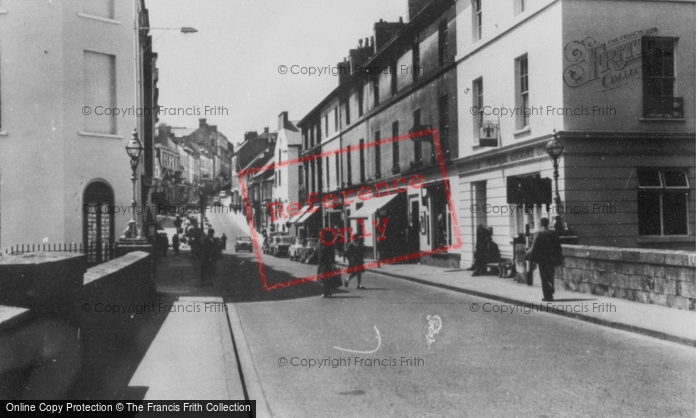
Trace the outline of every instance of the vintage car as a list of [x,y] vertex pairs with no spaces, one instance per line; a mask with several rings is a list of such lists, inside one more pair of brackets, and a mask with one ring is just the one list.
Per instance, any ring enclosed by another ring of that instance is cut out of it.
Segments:
[[304,246],[306,242],[306,238],[295,237],[293,241],[289,248],[289,256],[290,260],[295,261],[293,260],[300,261],[301,259],[301,251]]
[[307,264],[318,263],[320,238],[308,238],[305,244],[301,251],[300,261]]
[[292,243],[292,237],[286,236],[277,236],[273,237],[273,241],[270,250],[273,256],[278,257],[283,256],[287,256],[289,248]]
[[245,250],[243,249],[250,251],[251,253],[253,249],[252,240],[250,236],[238,236],[236,239],[234,246],[235,252],[237,252],[240,250]]

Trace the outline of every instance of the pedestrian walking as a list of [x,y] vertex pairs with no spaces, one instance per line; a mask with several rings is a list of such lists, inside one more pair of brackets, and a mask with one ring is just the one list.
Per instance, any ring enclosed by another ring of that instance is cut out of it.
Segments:
[[533,243],[531,247],[526,254],[526,260],[537,264],[539,269],[542,283],[542,288],[544,297],[542,301],[553,301],[554,287],[554,273],[555,267],[561,265],[563,261],[562,250],[558,235],[556,232],[548,229],[549,219],[543,216],[540,221],[541,229],[535,233]]
[[356,276],[357,278],[357,289],[366,289],[361,283],[362,272],[364,271],[364,253],[365,247],[364,242],[359,233],[356,233],[347,245],[345,250],[348,258],[350,275],[345,279],[344,284],[346,288],[347,288],[351,279]]
[[201,246],[201,280],[202,286],[208,287],[213,286],[214,263],[217,255],[216,245],[214,241],[214,229],[209,229],[206,236],[202,239]]
[[225,250],[227,245],[227,238],[224,232],[221,237],[221,246],[223,250]]
[[172,240],[172,244],[174,253],[176,256],[179,255],[179,250],[180,242],[178,233],[177,232],[173,235]]
[[178,214],[175,219],[173,223],[176,228],[176,230],[177,234],[182,233],[182,222],[183,222],[179,214]]
[[[338,235],[333,234],[330,230],[323,231],[323,238],[318,246],[320,247],[319,264],[317,270],[317,274],[320,275],[335,271],[335,257],[334,242]],[[334,285],[333,281],[337,279],[332,276],[321,278],[323,285],[323,292],[322,297],[327,298],[332,297],[332,289]],[[332,243],[328,245],[325,243]],[[335,277],[340,278],[337,275]]]

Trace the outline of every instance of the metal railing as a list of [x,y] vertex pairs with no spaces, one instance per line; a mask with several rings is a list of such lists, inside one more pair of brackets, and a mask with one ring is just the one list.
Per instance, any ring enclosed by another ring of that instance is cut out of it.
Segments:
[[97,247],[84,247],[82,243],[44,243],[40,244],[20,244],[11,246],[5,249],[4,254],[11,255],[19,255],[27,253],[40,252],[63,252],[81,254],[85,254],[89,265],[99,264],[113,259],[115,255],[116,243],[108,244],[108,248],[101,248],[99,253]]

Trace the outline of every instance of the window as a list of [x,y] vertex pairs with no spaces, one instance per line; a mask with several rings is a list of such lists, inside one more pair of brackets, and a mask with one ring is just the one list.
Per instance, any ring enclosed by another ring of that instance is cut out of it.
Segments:
[[365,178],[365,154],[364,143],[365,143],[364,139],[360,139],[359,143],[360,147],[358,151],[359,151],[360,163],[360,183],[364,183],[366,179]]
[[326,187],[328,191],[330,188],[330,172],[329,157],[325,157],[325,161],[326,181]]
[[399,122],[395,121],[392,125],[392,173],[396,174],[396,173],[400,172],[399,157],[399,143],[397,139],[399,132]]
[[516,116],[516,129],[522,129],[529,126],[529,89],[528,66],[528,60],[527,55],[521,58],[516,60],[516,103],[520,110]]
[[336,152],[335,157],[335,162],[336,182],[336,187],[339,188],[340,184],[340,154]]
[[313,148],[313,147],[315,144],[315,127],[312,125],[310,129],[310,145],[306,148]]
[[479,139],[480,129],[483,123],[483,110],[484,106],[483,89],[483,82],[482,78],[478,78],[472,82],[473,96],[473,106],[478,109],[477,113],[473,115],[474,133],[474,142],[478,143]]
[[374,105],[375,107],[379,105],[380,104],[380,100],[379,79],[379,74],[378,74],[373,77],[372,81],[373,85],[373,93]]
[[378,143],[381,138],[379,129],[375,133],[374,138],[375,144],[374,148],[375,152],[375,177],[380,179],[381,175],[381,147]]
[[83,0],[83,13],[108,19],[114,19],[114,0]]
[[363,85],[358,88],[357,92],[358,110],[358,115],[359,117],[363,116],[364,112],[363,106],[364,104],[364,87]]
[[413,45],[412,52],[412,74],[414,82],[418,80],[420,72],[420,45],[418,41]]
[[482,4],[481,0],[472,0],[473,20],[473,41],[475,42],[480,40],[482,36]]
[[325,118],[325,137],[328,138],[329,136],[329,123],[328,114],[326,114],[324,120]]
[[675,98],[675,67],[674,63],[675,51],[675,39],[659,37],[645,37],[642,41],[642,63],[643,85],[643,116],[649,118],[683,118],[683,105],[682,98]]
[[685,169],[674,168],[658,169],[641,168],[637,169],[638,180],[638,218],[640,235],[688,235],[688,210],[687,206],[689,190],[689,185]]
[[[421,141],[414,141],[414,164],[419,164],[422,157],[421,153],[422,153]],[[413,113],[413,126],[416,127],[420,125],[421,113],[421,109],[416,109]]]
[[339,129],[339,122],[338,107],[335,107],[334,110],[334,125],[335,131],[336,133]]
[[352,163],[351,154],[352,154],[350,145],[348,145],[347,148],[347,184],[348,186],[352,185]]
[[522,13],[526,8],[527,0],[514,0],[514,14],[516,15]]
[[439,23],[438,34],[438,64],[442,65],[446,62],[447,46],[447,22],[448,21],[444,20]]
[[350,125],[351,121],[350,112],[350,105],[349,98],[346,98],[345,103],[346,122],[346,125]]
[[398,89],[397,86],[397,66],[396,61],[392,62],[389,69],[391,77],[391,94],[392,96],[396,94]]
[[[84,51],[84,102],[85,106],[94,109],[98,106],[105,108],[112,108],[116,107],[116,77],[115,56],[111,55],[88,51]],[[116,134],[117,123],[117,118],[97,115],[95,111],[90,114],[85,116],[85,131],[90,132],[112,134]]]
[[445,160],[450,159],[450,153],[449,144],[450,134],[449,111],[449,96],[446,94],[441,97],[439,101],[439,141],[442,155]]

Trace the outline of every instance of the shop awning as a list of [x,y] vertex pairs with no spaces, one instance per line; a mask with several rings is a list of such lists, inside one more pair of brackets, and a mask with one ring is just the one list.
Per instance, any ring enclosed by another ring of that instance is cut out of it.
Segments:
[[348,217],[352,219],[357,218],[364,218],[371,219],[372,215],[378,210],[384,207],[391,201],[398,196],[398,193],[392,195],[377,197],[373,198],[365,202],[363,206],[353,214]]
[[313,216],[319,214],[320,214],[321,210],[320,207],[314,207],[310,209],[302,216],[302,217],[297,220],[296,224],[302,224],[308,220]]
[[289,219],[289,225],[293,225],[297,223],[302,216],[307,212],[310,207],[310,206],[307,205],[302,208],[298,214]]

